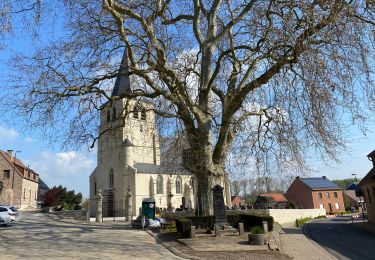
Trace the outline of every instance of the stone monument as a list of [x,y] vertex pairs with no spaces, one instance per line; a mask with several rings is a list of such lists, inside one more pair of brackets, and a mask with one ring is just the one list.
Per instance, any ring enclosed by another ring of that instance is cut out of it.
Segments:
[[101,222],[103,221],[102,206],[103,205],[102,202],[102,192],[100,188],[98,191],[98,194],[96,198],[97,199],[97,203],[96,207],[97,205],[96,214],[96,222]]

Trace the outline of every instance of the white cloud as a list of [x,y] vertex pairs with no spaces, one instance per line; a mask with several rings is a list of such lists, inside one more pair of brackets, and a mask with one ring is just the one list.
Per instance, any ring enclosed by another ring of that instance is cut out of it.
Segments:
[[3,127],[5,126],[0,125],[0,141],[2,141],[8,139],[14,139],[18,137],[19,135],[19,133],[15,130],[11,128]]
[[25,143],[33,143],[34,141],[35,140],[31,137],[26,137],[24,140]]
[[72,189],[83,192],[84,196],[87,196],[88,188],[89,185],[88,178],[96,166],[96,158],[95,153],[84,153],[73,151],[54,153],[48,151],[44,151],[39,154],[34,156],[30,159],[24,160],[24,163],[38,173],[48,186],[52,187],[56,185],[61,185],[66,186],[69,190]]

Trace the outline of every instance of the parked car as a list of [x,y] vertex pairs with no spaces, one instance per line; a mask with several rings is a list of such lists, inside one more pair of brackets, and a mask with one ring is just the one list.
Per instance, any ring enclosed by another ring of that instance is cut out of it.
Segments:
[[2,212],[0,212],[0,226],[5,226],[11,223],[12,222],[11,218],[8,213],[6,210],[6,212],[4,211]]
[[7,212],[10,217],[12,222],[18,220],[19,214],[18,210],[15,207],[11,206],[0,206],[0,212]]

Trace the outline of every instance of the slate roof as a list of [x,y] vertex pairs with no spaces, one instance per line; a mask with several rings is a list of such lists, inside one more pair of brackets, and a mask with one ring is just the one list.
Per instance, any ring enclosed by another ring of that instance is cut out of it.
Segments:
[[117,76],[113,90],[111,96],[119,96],[124,93],[128,93],[131,92],[130,84],[129,69],[128,58],[127,49],[125,48],[122,59]]
[[187,171],[182,165],[178,164],[173,164],[157,165],[149,163],[141,163],[135,162],[134,167],[135,168],[136,168],[138,173],[144,173],[163,174],[175,174],[173,173],[180,174],[189,174],[192,172]]
[[313,178],[299,178],[302,182],[313,190],[325,190],[338,189],[336,190],[343,189],[337,185],[326,178],[320,177],[317,177]]
[[40,178],[39,179],[39,188],[42,189],[49,190],[49,188],[44,181]]
[[357,183],[353,183],[349,185],[344,189],[347,190],[362,191],[362,190],[358,184]]

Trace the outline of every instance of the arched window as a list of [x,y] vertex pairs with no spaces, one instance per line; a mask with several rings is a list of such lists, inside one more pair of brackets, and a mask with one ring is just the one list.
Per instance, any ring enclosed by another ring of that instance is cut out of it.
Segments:
[[110,122],[110,110],[108,110],[107,113],[107,122]]
[[116,118],[116,109],[114,106],[112,109],[112,120],[115,120]]
[[182,186],[182,181],[180,176],[178,176],[176,180],[176,194],[181,194]]
[[146,120],[146,110],[143,108],[141,111],[141,120]]
[[111,169],[109,176],[109,188],[113,188],[114,186],[114,176],[113,169]]
[[158,175],[156,183],[157,189],[157,194],[163,194],[163,177],[160,175]]

